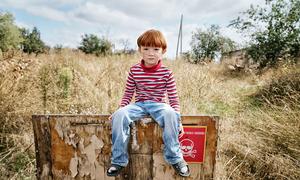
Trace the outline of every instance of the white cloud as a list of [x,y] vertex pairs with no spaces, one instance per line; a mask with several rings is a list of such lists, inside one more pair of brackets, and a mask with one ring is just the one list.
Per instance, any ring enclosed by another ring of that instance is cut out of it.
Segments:
[[44,6],[33,6],[26,8],[27,9],[25,10],[34,15],[41,16],[47,18],[51,20],[58,21],[67,21],[68,19],[67,14],[59,10],[58,10]]
[[32,0],[28,2],[24,1],[10,1],[4,0],[0,6],[13,8],[23,10],[33,15],[42,17],[46,18],[50,20],[57,21],[66,21],[67,19],[67,14],[64,12],[58,9],[56,9],[50,6],[47,6],[47,3],[41,3],[41,2],[36,0]]
[[110,9],[105,6],[101,4],[96,4],[89,2],[87,2],[82,6],[75,9],[71,12],[73,17],[83,20],[90,23],[97,24],[102,24],[107,25],[114,26],[117,28],[133,28],[138,29],[145,28],[145,27],[150,24],[146,21],[138,18],[139,17],[134,17],[130,16],[127,14],[120,11],[114,9]]
[[[221,30],[223,34],[237,41],[243,38],[233,30],[226,27],[229,23],[229,21],[237,17],[239,12],[244,11],[249,8],[250,4],[258,4],[264,2],[260,0],[220,0],[216,1],[198,0],[153,0],[149,1],[133,0],[61,0],[27,0],[19,1],[1,0],[0,5],[1,8],[10,8],[24,11],[33,16],[44,17],[47,21],[60,22],[61,26],[57,27],[55,31],[49,32],[41,32],[46,41],[52,45],[59,44],[65,44],[73,47],[77,47],[80,40],[80,35],[87,33],[95,33],[99,35],[106,35],[118,46],[120,39],[128,39],[132,48],[136,47],[136,38],[147,29],[154,28],[161,30],[165,35],[168,41],[169,46],[167,56],[171,57],[175,56],[180,16],[183,12],[184,16],[183,25],[183,51],[189,50],[189,44],[191,40],[192,31],[194,31],[198,28],[208,27],[212,24],[218,24],[222,26]],[[16,19],[16,24],[27,27],[27,22],[23,21],[21,22]]]

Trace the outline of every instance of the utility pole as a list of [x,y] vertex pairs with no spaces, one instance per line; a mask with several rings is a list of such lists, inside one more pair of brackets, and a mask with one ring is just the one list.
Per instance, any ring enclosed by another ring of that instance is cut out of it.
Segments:
[[181,17],[179,29],[178,38],[176,52],[176,60],[178,57],[178,53],[179,47],[180,45],[180,56],[182,53],[182,28],[183,14],[181,14]]

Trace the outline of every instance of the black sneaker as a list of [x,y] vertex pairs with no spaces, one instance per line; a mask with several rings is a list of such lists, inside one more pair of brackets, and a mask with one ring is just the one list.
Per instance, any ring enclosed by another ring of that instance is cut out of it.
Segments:
[[190,172],[188,164],[187,164],[184,160],[177,163],[172,165],[174,169],[176,172],[177,173],[181,176],[183,177],[187,177],[190,176]]

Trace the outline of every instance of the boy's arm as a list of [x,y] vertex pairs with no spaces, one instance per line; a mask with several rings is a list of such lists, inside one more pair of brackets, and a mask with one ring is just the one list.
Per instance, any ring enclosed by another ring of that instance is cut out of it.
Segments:
[[135,91],[136,86],[131,70],[128,75],[126,83],[125,90],[123,97],[119,105],[121,107],[123,107],[127,105],[131,102],[133,95]]
[[167,92],[170,105],[176,112],[180,113],[180,108],[178,95],[177,94],[176,83],[172,72],[170,72],[169,79],[168,77],[166,88],[167,86]]
[[[177,94],[176,82],[171,71],[167,82],[167,92],[169,100],[170,105],[174,110],[180,114],[180,111],[179,98]],[[179,119],[180,123],[179,132],[179,138],[182,137],[185,132],[184,131],[182,123],[180,117]]]

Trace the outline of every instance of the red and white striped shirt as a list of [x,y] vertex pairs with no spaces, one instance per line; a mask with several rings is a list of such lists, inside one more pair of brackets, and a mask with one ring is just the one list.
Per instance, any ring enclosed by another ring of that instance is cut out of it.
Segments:
[[179,98],[178,97],[176,87],[175,79],[174,79],[172,71],[167,68],[166,66],[162,65],[161,61],[156,65],[154,67],[148,68],[144,66],[144,62],[142,59],[141,62],[131,67],[129,74],[127,78],[125,90],[124,95],[121,101],[120,106],[124,106],[128,105],[131,101],[134,93],[135,93],[135,102],[141,102],[149,100],[156,102],[161,102],[166,103],[166,93],[168,96],[169,104],[175,111],[180,112]]

